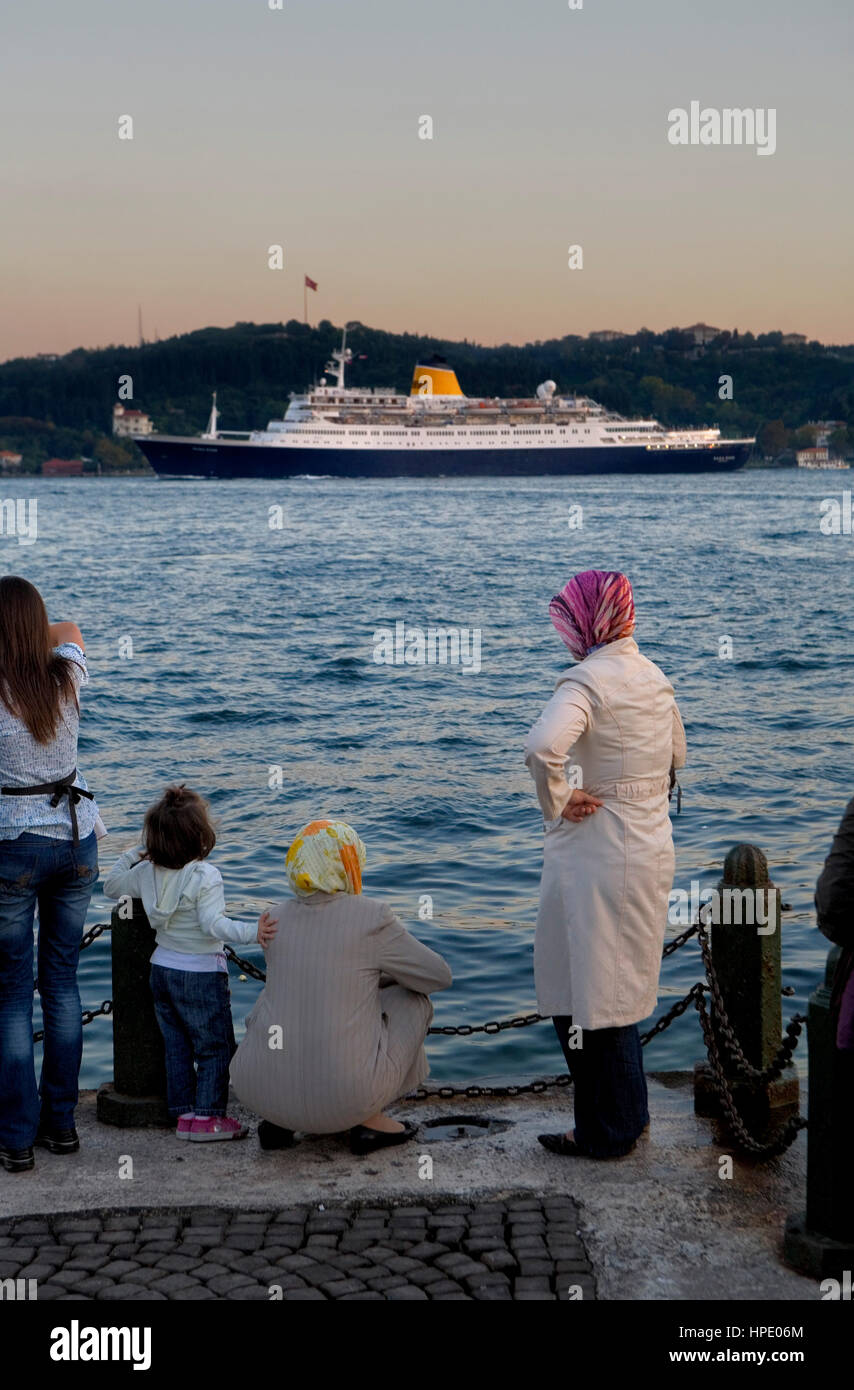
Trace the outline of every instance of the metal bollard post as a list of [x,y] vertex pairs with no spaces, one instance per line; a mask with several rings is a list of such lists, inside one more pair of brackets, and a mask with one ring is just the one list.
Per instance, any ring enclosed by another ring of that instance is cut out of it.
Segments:
[[[713,965],[729,1022],[749,1064],[762,1071],[772,1063],[782,1043],[781,893],[770,881],[766,857],[758,847],[745,844],[735,846],[726,857],[723,876],[717,888],[717,922],[713,917],[709,932]],[[737,1110],[751,1131],[767,1132],[798,1112],[799,1084],[796,1067],[789,1062],[778,1079],[757,1086],[740,1076],[722,1046],[723,1067]],[[695,1114],[716,1119],[723,1115],[710,1065],[705,1060],[694,1067]]]
[[97,1117],[103,1123],[121,1127],[138,1127],[171,1123],[167,1108],[163,1041],[155,1016],[149,981],[150,960],[155,944],[155,936],[140,901],[132,900],[133,916],[127,919],[120,916],[118,906],[112,912],[112,973],[114,1078],[99,1087],[97,1098]]
[[830,1008],[833,979],[842,950],[835,946],[829,953],[824,982],[811,994],[808,1013],[809,1079],[806,1211],[789,1216],[784,1235],[784,1256],[790,1265],[816,1278],[831,1277],[839,1279],[854,1269],[854,1182],[852,1178],[852,1157],[854,1153],[854,1054],[838,1051]]

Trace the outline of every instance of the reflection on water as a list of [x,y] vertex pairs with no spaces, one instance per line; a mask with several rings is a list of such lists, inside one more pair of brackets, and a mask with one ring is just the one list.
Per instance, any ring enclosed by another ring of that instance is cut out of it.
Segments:
[[[787,471],[717,477],[543,480],[190,483],[122,479],[94,481],[26,480],[39,503],[39,541],[26,549],[5,541],[4,568],[30,577],[47,596],[52,617],[78,620],[87,638],[92,671],[79,758],[113,834],[101,844],[104,864],[137,835],[145,807],[168,779],[183,779],[209,796],[220,821],[219,864],[232,912],[249,914],[284,892],[283,855],[293,831],[308,818],[335,814],[353,822],[369,847],[365,891],[387,899],[409,925],[452,963],[456,985],[437,999],[436,1022],[479,1022],[533,1009],[532,952],[542,826],[520,750],[565,658],[548,620],[547,602],[574,570],[589,567],[625,569],[635,585],[640,646],[673,678],[689,734],[683,813],[675,823],[678,887],[715,884],[726,849],[741,840],[762,846],[791,911],[784,915],[784,981],[797,991],[783,1012],[802,1008],[827,956],[811,910],[814,882],[852,786],[852,642],[847,621],[851,538],[821,535],[819,503],[841,487],[834,480]],[[561,1057],[548,1024],[492,1037],[433,1040],[430,1049],[435,1079],[558,1070]],[[377,664],[372,658],[374,632],[397,623],[480,628],[482,669]],[[701,1053],[693,1010],[647,1049],[649,1066],[689,1066]],[[108,937],[84,953],[80,969],[84,1005],[110,997]],[[110,1074],[110,1023],[100,1018],[86,1032],[83,1084],[94,1085]],[[661,1009],[698,979],[698,951],[692,943],[664,963]],[[233,1005],[239,1027],[259,987],[233,979]],[[286,510],[283,530],[268,529],[268,509],[278,503]],[[96,892],[89,921],[104,920],[108,905]],[[571,505],[584,508],[581,530],[566,523]],[[719,657],[723,637],[732,639],[732,660]]]

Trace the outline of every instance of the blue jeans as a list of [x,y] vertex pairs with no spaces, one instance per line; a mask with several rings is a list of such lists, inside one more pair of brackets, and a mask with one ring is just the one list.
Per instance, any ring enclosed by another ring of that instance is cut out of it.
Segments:
[[152,965],[150,978],[156,1016],[164,1040],[168,1108],[173,1117],[192,1111],[201,1116],[224,1116],[227,1110],[230,1062],[236,1050],[231,1011],[228,973],[215,971],[192,972]]
[[629,1152],[649,1121],[647,1090],[638,1025],[582,1031],[580,1048],[571,1048],[569,1044],[570,1016],[555,1016],[553,1021],[573,1081],[576,1142],[582,1150],[596,1158],[621,1156]]
[[[31,1147],[40,1126],[52,1131],[73,1127],[82,1050],[81,1006],[77,980],[79,949],[89,903],[98,874],[97,839],[93,832],[75,848],[72,842],[26,832],[12,840],[0,840],[0,1145],[15,1149]],[[37,904],[39,913],[38,950],[38,978],[45,1032],[40,1086],[36,1084],[33,1038],[33,1011],[34,917]]]

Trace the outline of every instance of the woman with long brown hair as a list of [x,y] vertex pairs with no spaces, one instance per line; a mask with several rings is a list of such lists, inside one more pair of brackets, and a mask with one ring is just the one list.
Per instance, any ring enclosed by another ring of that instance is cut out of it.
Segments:
[[[0,1162],[11,1173],[34,1167],[33,1144],[38,1142],[55,1154],[72,1153],[80,1147],[74,1124],[82,1046],[81,1008],[77,980],[79,947],[90,898],[98,875],[96,824],[100,824],[96,805],[76,767],[79,718],[78,688],[88,680],[82,635],[73,622],[51,624],[39,590],[22,577],[0,577]],[[32,1032],[33,1003],[34,918],[38,906],[38,985],[44,1022],[44,1050],[40,1085],[36,1083]]]

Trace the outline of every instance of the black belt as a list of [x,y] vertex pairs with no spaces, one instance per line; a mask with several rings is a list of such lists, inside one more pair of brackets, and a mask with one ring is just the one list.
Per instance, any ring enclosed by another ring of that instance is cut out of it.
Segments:
[[78,772],[76,768],[69,774],[54,781],[28,787],[10,786],[0,786],[0,794],[10,796],[51,795],[50,806],[55,809],[64,797],[68,797],[73,842],[74,846],[79,846],[79,834],[76,807],[78,802],[83,798],[94,800],[94,793],[73,784]]

